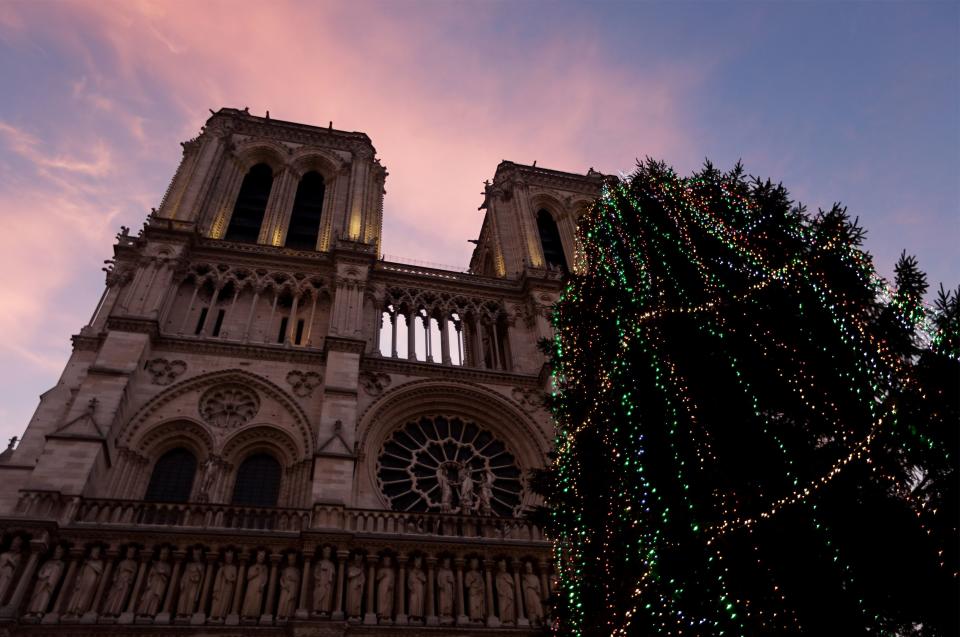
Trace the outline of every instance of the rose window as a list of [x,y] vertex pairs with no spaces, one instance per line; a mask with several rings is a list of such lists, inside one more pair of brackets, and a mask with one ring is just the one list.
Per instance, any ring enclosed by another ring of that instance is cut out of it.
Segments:
[[471,515],[515,516],[519,511],[522,493],[521,472],[514,457],[504,443],[472,422],[453,417],[433,416],[409,422],[394,432],[383,445],[377,463],[377,477],[381,490],[394,510],[444,512]]
[[199,411],[204,420],[212,426],[226,428],[235,428],[247,423],[256,415],[259,409],[259,399],[255,393],[240,385],[220,385],[210,389],[200,398]]

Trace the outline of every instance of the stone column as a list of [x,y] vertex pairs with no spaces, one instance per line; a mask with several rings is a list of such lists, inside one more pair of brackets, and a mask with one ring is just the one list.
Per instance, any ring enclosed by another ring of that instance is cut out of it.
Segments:
[[222,289],[222,285],[217,284],[214,289],[208,311],[204,319],[203,325],[201,326],[200,333],[201,336],[206,337],[210,335],[212,329],[211,326],[215,324],[216,320],[214,317],[211,322],[211,316],[215,314],[217,310],[216,306],[219,299],[219,295]]
[[294,294],[293,297],[290,315],[287,326],[287,333],[285,338],[285,342],[291,344],[291,345],[296,344],[296,331],[297,315],[299,300],[299,294]]
[[438,619],[436,615],[434,595],[435,595],[435,568],[437,561],[436,557],[426,557],[427,571],[427,582],[424,613],[426,626],[438,625]]
[[227,616],[225,620],[225,625],[239,625],[239,615],[243,597],[247,563],[249,559],[249,554],[245,553],[241,553],[238,558],[238,570],[236,583],[233,597],[231,611]]
[[275,314],[277,304],[279,296],[279,291],[274,290],[274,296],[269,317],[264,330],[264,343],[272,343],[272,321]]
[[396,311],[394,311],[389,314],[391,325],[391,358],[398,358],[397,343],[397,333],[398,315]]
[[214,575],[214,565],[219,556],[218,552],[207,552],[205,556],[206,563],[203,581],[200,596],[194,613],[190,621],[191,625],[202,625],[206,619],[206,609],[209,598],[209,594],[213,583]]
[[45,551],[47,547],[45,542],[31,542],[31,550],[24,568],[7,604],[0,608],[0,617],[4,618],[16,616],[24,596],[29,585],[32,581],[38,564],[40,554]]
[[252,321],[256,306],[259,299],[260,292],[260,288],[255,288],[250,307],[247,317],[242,338],[243,342],[247,342],[249,338],[249,334]]
[[441,361],[443,365],[451,365],[450,347],[448,329],[448,317],[445,311],[443,314],[441,314],[439,325],[441,337]]
[[349,558],[349,551],[343,550],[337,551],[337,575],[336,588],[335,605],[331,615],[331,619],[342,621],[344,618],[345,577],[345,566],[346,562]]
[[474,320],[475,326],[475,332],[474,336],[475,342],[476,361],[474,366],[478,368],[484,368],[485,364],[483,346],[483,339],[482,337],[483,325],[479,317]]
[[526,616],[520,572],[521,574],[522,563],[518,560],[513,560],[511,564],[513,572],[515,599],[516,626],[521,627],[525,627],[531,624]]
[[278,553],[270,554],[270,567],[264,611],[259,620],[259,624],[271,624],[273,620],[273,612],[276,594],[276,584],[278,565],[283,555]]
[[[224,322],[225,323],[232,320],[236,305],[236,303],[240,293],[240,284],[234,284],[234,294],[230,304],[229,310],[226,312]],[[217,337],[221,338],[226,338],[230,336],[221,326],[221,330]]]
[[186,551],[178,551],[174,553],[174,563],[161,612],[159,612],[154,620],[154,624],[163,624],[170,623],[171,612],[174,601],[174,595],[179,584],[180,570],[184,559],[186,555]]
[[147,567],[151,558],[150,550],[142,549],[139,554],[140,562],[134,583],[129,594],[130,595],[124,611],[117,619],[117,624],[130,624],[134,622],[135,614],[136,604],[145,575]]
[[407,583],[406,580],[406,570],[407,556],[401,552],[397,557],[399,575],[395,583],[395,619],[394,623],[398,625],[404,625],[408,623],[405,604]]
[[192,282],[194,286],[190,301],[184,315],[183,316],[178,331],[178,335],[183,335],[186,327],[187,322],[192,312],[200,287],[195,278]]
[[423,321],[425,348],[425,362],[434,362],[432,348],[430,328],[432,319],[428,312],[426,316],[422,317]]
[[106,588],[110,581],[114,565],[119,553],[119,548],[114,545],[109,548],[105,553],[104,558],[104,569],[99,580],[95,594],[90,607],[81,619],[81,623],[95,623],[98,615],[100,604]]
[[60,590],[50,612],[43,616],[41,623],[57,623],[72,591],[73,582],[78,565],[83,558],[84,550],[81,548],[72,548],[69,553],[70,557],[66,574],[61,583]]
[[305,327],[305,333],[303,339],[304,345],[308,346],[312,346],[312,332],[315,315],[315,312],[317,303],[318,291],[314,290],[312,294],[312,299],[308,322]]
[[406,319],[407,325],[407,331],[408,349],[407,356],[408,360],[416,360],[415,341],[415,314],[412,310],[407,313]]
[[464,558],[456,558],[454,561],[456,580],[455,610],[457,615],[455,624],[462,625],[468,624],[469,620],[465,612],[464,603],[464,593],[463,574]]
[[485,598],[487,617],[486,625],[489,627],[496,627],[500,626],[500,621],[495,613],[494,606],[494,594],[492,582],[492,576],[493,560],[484,560],[483,564],[484,568]]
[[550,596],[551,592],[549,588],[548,577],[547,573],[549,567],[546,560],[538,560],[538,567],[541,586],[541,592],[544,602]]
[[367,591],[367,597],[366,610],[363,621],[364,624],[377,624],[377,616],[375,608],[376,578],[376,564],[379,558],[373,554],[367,555],[368,573],[366,581]]
[[304,551],[303,556],[303,564],[299,595],[298,606],[295,612],[294,617],[298,619],[305,619],[309,617],[310,610],[309,606],[311,597],[308,593],[308,588],[310,580],[309,578],[312,571],[312,561],[313,553],[310,551]]

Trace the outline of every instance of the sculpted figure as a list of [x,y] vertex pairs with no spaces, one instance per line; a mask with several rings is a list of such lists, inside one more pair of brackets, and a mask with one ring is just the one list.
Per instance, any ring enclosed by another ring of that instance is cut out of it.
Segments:
[[300,571],[297,565],[297,555],[290,552],[287,556],[287,564],[283,570],[280,577],[280,594],[277,613],[277,618],[285,618],[293,616],[297,607],[300,582]]
[[494,474],[491,470],[487,469],[485,472],[483,481],[480,486],[479,500],[478,504],[481,513],[487,516],[492,515],[493,485],[496,478]]
[[242,606],[241,617],[259,617],[262,605],[264,589],[266,585],[268,577],[268,567],[266,564],[266,552],[262,550],[257,552],[254,564],[249,567],[246,574],[246,581],[247,587]]
[[484,613],[484,588],[483,577],[479,570],[479,562],[477,558],[472,558],[469,565],[469,569],[464,578],[464,582],[467,588],[467,611],[468,616],[471,621],[482,621]]
[[216,460],[213,456],[209,456],[201,466],[201,480],[198,501],[205,502],[210,501],[210,497],[220,472],[218,464]]
[[123,611],[126,600],[135,579],[138,568],[136,558],[136,548],[128,547],[125,554],[125,558],[117,565],[111,589],[108,593],[102,609],[102,616],[113,617],[120,615]]
[[85,561],[76,578],[72,594],[66,611],[66,615],[77,616],[82,615],[89,610],[100,578],[104,569],[104,563],[100,556],[102,549],[98,546],[93,546],[90,551],[89,558]]
[[169,559],[169,548],[163,547],[160,551],[158,558],[152,565],[147,579],[147,583],[141,597],[137,613],[142,616],[153,616],[159,611],[171,572],[171,567],[167,560]]
[[426,575],[421,567],[422,559],[419,555],[413,558],[413,564],[407,576],[408,608],[408,614],[410,618],[419,619],[424,616],[424,596],[426,584]]
[[27,608],[27,616],[40,616],[47,612],[52,594],[58,583],[63,571],[63,547],[59,545],[54,549],[53,554],[38,571],[35,586]]
[[474,508],[474,488],[475,484],[472,476],[472,472],[469,467],[465,466],[460,469],[459,475],[460,483],[460,510],[462,514],[468,514],[473,512]]
[[453,490],[446,472],[445,468],[442,464],[438,469],[436,473],[441,492],[441,512],[450,512],[452,508]]
[[22,557],[22,538],[16,535],[11,541],[10,547],[7,551],[0,554],[0,605],[4,602],[8,591],[21,561]]
[[224,554],[223,563],[220,567],[214,582],[213,594],[211,606],[210,617],[214,619],[222,618],[229,613],[237,581],[238,573],[237,567],[234,563],[235,552],[229,549]]
[[391,619],[393,611],[395,576],[390,555],[382,557],[382,565],[379,569],[376,576],[377,592],[377,612],[379,619]]
[[186,564],[180,581],[180,588],[177,606],[177,616],[184,617],[192,614],[200,594],[200,589],[204,573],[204,567],[202,549],[194,548],[192,552],[192,561]]
[[324,546],[321,554],[321,558],[314,567],[314,576],[315,584],[313,602],[313,608],[315,612],[325,614],[330,612],[334,589],[334,580],[336,568],[334,564],[330,559],[332,550],[329,546]]
[[450,567],[450,558],[444,557],[436,575],[437,579],[438,595],[438,614],[440,617],[451,618],[453,614],[455,583],[455,577],[453,572]]
[[361,604],[364,586],[366,581],[366,577],[363,570],[362,555],[358,553],[354,555],[353,560],[348,567],[346,575],[347,580],[346,613],[349,618],[359,618],[361,615]]
[[512,624],[516,622],[515,595],[513,576],[507,570],[505,560],[500,560],[497,565],[498,570],[495,581],[495,586],[498,599],[500,623],[507,624]]
[[524,566],[524,573],[521,581],[524,603],[527,617],[532,624],[537,623],[541,623],[544,615],[542,604],[542,589],[540,579],[533,571],[533,566],[531,562],[526,562]]

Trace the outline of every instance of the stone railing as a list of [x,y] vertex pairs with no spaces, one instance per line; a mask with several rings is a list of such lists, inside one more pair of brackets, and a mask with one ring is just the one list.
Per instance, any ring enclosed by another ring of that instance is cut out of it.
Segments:
[[265,531],[295,533],[308,530],[345,532],[358,535],[379,534],[394,536],[435,536],[470,540],[548,543],[537,526],[522,518],[485,517],[434,513],[417,513],[349,508],[338,505],[318,504],[311,509],[242,506],[211,503],[168,503],[133,500],[85,498],[44,491],[23,491],[16,512],[24,517],[57,519],[62,526],[120,526]]

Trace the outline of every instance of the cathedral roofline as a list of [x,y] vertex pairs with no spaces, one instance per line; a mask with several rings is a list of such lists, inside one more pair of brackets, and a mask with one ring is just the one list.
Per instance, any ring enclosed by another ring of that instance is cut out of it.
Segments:
[[208,125],[218,117],[224,117],[234,119],[240,119],[245,121],[273,126],[280,128],[285,128],[293,130],[327,134],[343,138],[347,138],[362,142],[374,149],[372,142],[368,135],[362,132],[341,130],[332,127],[332,122],[326,127],[279,119],[269,117],[269,110],[266,116],[262,117],[250,113],[248,108],[240,109],[229,107],[222,107],[215,112],[211,109],[212,116],[206,121]]
[[495,181],[503,174],[515,171],[528,175],[533,175],[554,178],[561,178],[579,180],[593,184],[603,180],[607,175],[595,170],[591,167],[587,172],[583,174],[540,167],[535,165],[528,165],[506,160],[502,160],[497,166],[495,174]]

